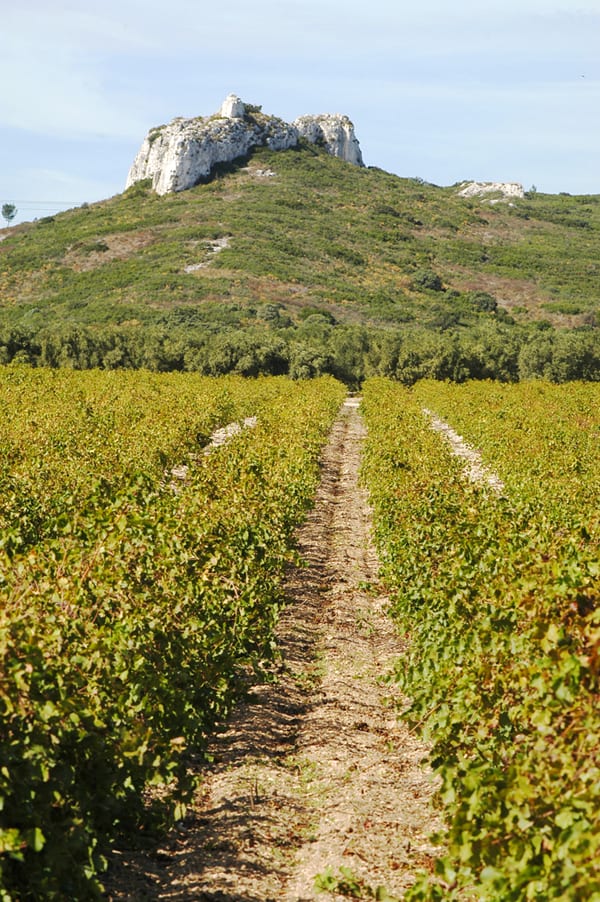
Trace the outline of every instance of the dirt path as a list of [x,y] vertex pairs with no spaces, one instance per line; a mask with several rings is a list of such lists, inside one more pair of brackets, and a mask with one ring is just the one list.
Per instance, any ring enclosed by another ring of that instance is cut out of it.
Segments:
[[[112,870],[107,899],[208,900],[215,902],[302,902],[316,898],[315,877],[330,870],[337,879],[340,867],[348,868],[356,882],[373,888],[383,884],[392,895],[401,896],[416,869],[427,864],[434,851],[426,836],[436,825],[427,806],[431,786],[420,765],[425,749],[397,720],[393,700],[394,686],[381,680],[402,653],[402,643],[384,613],[386,599],[377,592],[377,559],[368,537],[370,515],[364,492],[357,486],[363,428],[356,401],[348,399],[336,423],[323,460],[323,477],[314,509],[300,533],[299,546],[307,566],[289,571],[285,588],[289,602],[278,629],[282,658],[275,683],[256,687],[247,703],[240,706],[211,749],[214,761],[193,808],[180,828],[150,854],[121,855],[121,863]],[[348,898],[334,892],[329,898]]]

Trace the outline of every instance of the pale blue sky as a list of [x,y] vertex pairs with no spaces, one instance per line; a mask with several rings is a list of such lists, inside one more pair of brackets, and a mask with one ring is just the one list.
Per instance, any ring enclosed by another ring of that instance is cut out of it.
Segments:
[[3,78],[0,93],[0,203],[14,202],[19,209],[18,221],[40,217],[61,208],[105,198],[123,190],[128,169],[148,129],[178,116],[210,115],[230,91],[289,121],[304,113],[341,112],[353,119],[366,164],[446,186],[465,179],[518,181],[546,192],[600,193],[600,0],[293,0],[168,0],[1,0]]

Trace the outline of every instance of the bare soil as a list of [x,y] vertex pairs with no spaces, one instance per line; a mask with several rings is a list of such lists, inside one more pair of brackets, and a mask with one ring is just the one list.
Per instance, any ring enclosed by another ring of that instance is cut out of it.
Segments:
[[[106,884],[108,900],[212,900],[216,902],[307,902],[318,897],[314,878],[328,872],[339,879],[341,867],[348,869],[357,888],[385,887],[391,895],[401,897],[419,868],[428,868],[436,851],[427,836],[439,826],[428,804],[434,787],[422,763],[427,748],[398,721],[397,713],[402,704],[393,682],[386,681],[405,648],[386,612],[387,600],[378,582],[378,561],[369,537],[370,513],[358,476],[364,429],[355,398],[346,400],[322,459],[322,479],[314,508],[297,538],[304,566],[290,568],[286,582],[287,605],[277,630],[281,657],[274,682],[255,687],[211,745],[213,760],[187,818],[158,847],[145,852],[121,850],[114,855]],[[348,896],[333,891],[328,898],[342,899]]]
[[76,271],[90,271],[115,260],[125,260],[137,253],[141,249],[157,241],[157,232],[151,228],[127,233],[119,232],[115,234],[102,236],[101,246],[95,251],[92,243],[86,250],[80,243],[68,249],[63,258],[64,265],[69,266]]

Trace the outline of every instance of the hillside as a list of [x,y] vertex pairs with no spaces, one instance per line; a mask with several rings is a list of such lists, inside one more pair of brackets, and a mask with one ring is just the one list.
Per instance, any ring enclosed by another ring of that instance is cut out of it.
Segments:
[[303,141],[300,148],[275,152],[261,147],[242,162],[220,167],[209,182],[176,194],[157,195],[142,181],[114,198],[2,231],[0,246],[0,360],[81,367],[144,366],[155,370],[182,369],[213,373],[289,372],[298,378],[330,371],[352,385],[371,373],[389,374],[409,383],[423,375],[441,378],[546,376],[553,379],[597,378],[600,367],[598,272],[600,253],[600,196],[543,195],[534,191],[512,202],[459,197],[457,186],[443,188],[369,168],[356,168]]

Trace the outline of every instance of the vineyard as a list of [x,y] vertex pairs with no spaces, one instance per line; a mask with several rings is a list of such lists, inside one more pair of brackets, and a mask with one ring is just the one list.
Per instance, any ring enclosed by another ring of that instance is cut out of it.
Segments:
[[[319,477],[318,457],[345,391],[330,378],[300,384],[281,379],[246,381],[239,378],[212,379],[192,376],[35,370],[16,367],[2,370],[0,477],[2,501],[0,652],[2,658],[0,764],[0,896],[3,900],[99,898],[106,851],[118,833],[144,831],[179,817],[193,789],[188,755],[201,756],[209,732],[226,714],[252,673],[261,670],[274,654],[272,634],[281,600],[280,582],[284,565],[291,558],[292,534],[311,501]],[[243,430],[224,446],[205,452],[215,428],[256,416],[256,428]]]
[[[531,899],[600,900],[599,735],[600,612],[598,608],[600,461],[600,391],[596,385],[576,384],[558,387],[536,382],[510,386],[488,383],[457,385],[422,382],[410,390],[376,378],[364,386],[364,411],[369,429],[364,470],[375,510],[376,535],[386,579],[393,590],[392,614],[411,641],[409,653],[397,666],[397,678],[412,702],[406,716],[414,729],[423,730],[432,742],[432,762],[441,782],[439,797],[447,824],[446,852],[433,874],[424,875],[408,893],[410,900],[458,899],[519,900]],[[463,463],[431,428],[424,407],[444,419],[482,453],[484,463],[496,473],[505,487],[500,491],[465,479]]]
[[[279,377],[252,379],[171,373],[49,370],[12,366],[0,371],[0,575],[3,603],[0,613],[0,901],[104,898],[102,883],[110,851],[120,839],[160,834],[183,817],[210,757],[210,738],[253,683],[268,685],[278,652],[274,633],[285,601],[284,570],[295,557],[296,530],[311,506],[324,468],[322,451],[346,392],[330,377],[298,382]],[[366,381],[361,409],[367,428],[361,471],[373,508],[374,534],[395,628],[386,639],[399,651],[392,675],[408,703],[403,716],[411,732],[428,740],[443,830],[435,867],[429,851],[390,849],[384,819],[402,837],[390,810],[427,805],[394,780],[379,815],[362,816],[363,832],[382,835],[377,891],[347,866],[367,859],[339,837],[339,860],[327,861],[319,876],[321,890],[355,897],[393,899],[382,886],[386,866],[409,870],[393,877],[407,900],[593,900],[600,900],[599,746],[600,388],[594,384],[418,382],[410,389],[384,378]],[[320,569],[311,577],[317,604],[342,607],[353,591],[361,593],[354,615],[342,609],[334,630],[330,612],[319,606],[316,627],[332,633],[315,667],[364,636],[375,644],[386,631],[374,617],[373,579],[350,569],[364,551],[364,535],[347,545],[354,483],[341,474],[353,446],[357,471],[362,434],[354,420],[354,439],[338,447],[339,469],[329,473],[328,529],[313,540],[318,547],[331,547],[340,574]],[[330,697],[320,704],[313,688],[316,722],[324,735],[312,768],[336,755],[325,742],[342,738],[352,750],[352,767],[340,777],[345,792],[363,767],[357,748],[369,739],[389,764],[399,733],[384,735],[381,712],[327,729],[322,714],[335,708]],[[432,416],[443,420],[479,451],[491,481],[471,479],[450,444],[432,428]],[[260,790],[247,816],[272,820],[283,796]],[[309,794],[309,772],[298,767],[296,726],[293,763],[279,769]],[[334,668],[342,686],[352,682],[364,706],[366,675],[344,672],[341,657]],[[333,832],[305,842],[327,855]],[[276,886],[300,886],[290,863]],[[380,645],[366,655],[375,671],[383,668]],[[406,762],[396,748],[398,780],[409,782]],[[313,788],[323,810],[326,798],[322,773]],[[335,812],[340,794],[334,782],[330,800]],[[361,830],[348,813],[354,844]],[[290,825],[283,819],[280,834],[289,842]],[[254,886],[247,898],[268,898]],[[301,815],[311,823],[318,805]],[[342,694],[338,711],[351,710]]]

